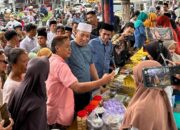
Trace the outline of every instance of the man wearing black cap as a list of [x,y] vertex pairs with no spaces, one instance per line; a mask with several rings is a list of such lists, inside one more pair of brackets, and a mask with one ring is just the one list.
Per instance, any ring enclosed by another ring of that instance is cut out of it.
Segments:
[[46,28],[39,28],[37,31],[38,36],[37,34],[37,36],[38,46],[32,49],[31,52],[37,53],[40,49],[45,48],[49,48],[47,44],[47,35]]
[[98,22],[97,15],[96,17],[96,12],[94,11],[89,11],[89,13],[88,11],[86,15],[87,21],[88,23],[92,25],[93,29],[91,33],[91,34],[95,36],[99,36],[99,32],[101,24],[101,22]]
[[100,36],[98,38],[92,39],[89,43],[90,47],[91,45],[91,49],[93,56],[93,61],[95,65],[98,72],[98,73],[100,79],[103,75],[104,74],[109,72],[110,67],[110,63],[112,56],[113,49],[112,42],[110,41],[112,34],[113,30],[113,26],[109,24],[103,23],[102,22],[101,27],[99,32]]

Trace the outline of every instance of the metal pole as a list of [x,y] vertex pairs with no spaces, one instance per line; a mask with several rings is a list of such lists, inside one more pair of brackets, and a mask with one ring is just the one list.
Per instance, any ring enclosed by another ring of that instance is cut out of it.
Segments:
[[13,11],[15,14],[16,11],[15,0],[12,0]]
[[101,1],[102,11],[102,16],[103,22],[105,22],[104,13],[104,0]]

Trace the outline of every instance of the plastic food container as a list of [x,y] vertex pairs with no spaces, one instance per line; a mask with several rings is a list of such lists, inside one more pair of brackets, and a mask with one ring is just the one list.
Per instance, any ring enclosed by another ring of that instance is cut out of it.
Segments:
[[87,122],[88,112],[86,110],[81,110],[83,111],[79,111],[77,114],[77,130],[87,130]]

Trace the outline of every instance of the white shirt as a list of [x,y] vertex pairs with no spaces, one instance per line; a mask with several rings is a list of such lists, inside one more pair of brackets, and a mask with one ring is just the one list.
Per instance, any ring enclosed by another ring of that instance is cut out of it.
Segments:
[[26,49],[25,50],[29,53],[33,48],[37,47],[37,43],[35,39],[34,38],[32,39],[27,36],[20,42],[20,48]]
[[56,34],[50,31],[49,31],[47,35],[47,38],[49,47],[51,47],[51,43],[53,39],[56,35]]
[[15,20],[11,21],[10,21],[7,23],[5,28],[8,29],[13,29],[14,26],[18,24],[19,25],[23,25],[21,23]]
[[3,103],[8,103],[10,98],[14,93],[16,88],[19,87],[19,86],[21,82],[18,82],[13,80],[9,78],[7,78],[7,80],[5,82],[3,89]]

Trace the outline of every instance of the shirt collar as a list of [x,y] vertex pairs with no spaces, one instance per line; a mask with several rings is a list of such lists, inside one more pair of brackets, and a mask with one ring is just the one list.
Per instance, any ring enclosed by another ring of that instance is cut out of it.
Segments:
[[51,58],[52,57],[59,59],[60,61],[65,62],[65,60],[60,56],[56,54],[52,54]]
[[29,36],[26,36],[27,40],[30,42],[34,40],[34,38],[30,38]]
[[99,37],[100,43],[103,45],[108,46],[110,42],[110,39],[107,44],[104,44],[101,38],[100,39],[100,35]]

